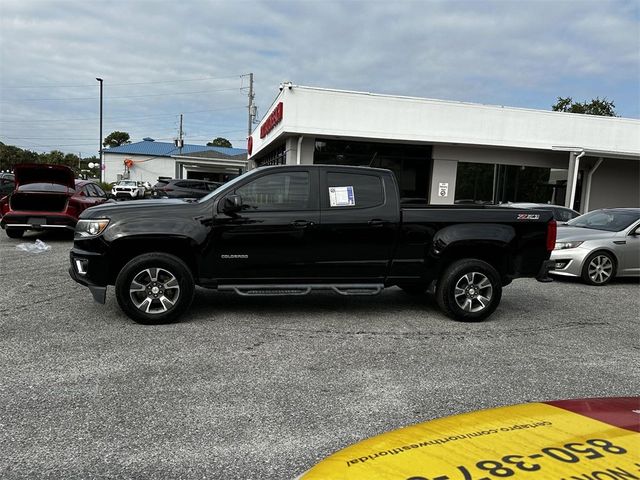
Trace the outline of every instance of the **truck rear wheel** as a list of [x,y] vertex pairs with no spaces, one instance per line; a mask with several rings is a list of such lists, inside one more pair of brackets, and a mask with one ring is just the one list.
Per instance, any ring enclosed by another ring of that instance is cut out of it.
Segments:
[[146,324],[162,324],[174,322],[191,304],[194,293],[195,285],[192,273],[186,264],[180,258],[167,254],[158,252],[141,255],[134,258],[126,264],[118,275],[115,285],[117,301],[121,308],[130,318],[139,323]]
[[436,291],[436,300],[444,313],[455,320],[469,322],[478,322],[487,318],[498,306],[500,302],[502,291],[500,276],[493,266],[483,261],[474,259],[464,259],[455,262],[448,266],[439,280]]

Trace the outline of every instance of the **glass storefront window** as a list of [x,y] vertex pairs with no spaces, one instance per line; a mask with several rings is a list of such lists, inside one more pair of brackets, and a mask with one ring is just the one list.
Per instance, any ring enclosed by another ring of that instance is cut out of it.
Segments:
[[367,166],[388,169],[394,171],[400,190],[400,195],[403,200],[410,199],[416,199],[426,202],[431,168],[431,146],[346,141],[342,140],[319,140],[315,142],[314,163],[321,164]]
[[455,203],[474,203],[478,204],[487,203],[526,202],[539,203],[564,204],[568,170],[516,165],[485,164],[458,162],[455,198]]
[[283,144],[272,151],[268,154],[256,160],[257,167],[267,166],[284,165],[286,164],[286,154],[285,145]]

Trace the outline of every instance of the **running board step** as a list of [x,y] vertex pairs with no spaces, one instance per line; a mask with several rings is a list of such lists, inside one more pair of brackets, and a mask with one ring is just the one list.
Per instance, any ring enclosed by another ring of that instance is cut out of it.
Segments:
[[384,284],[320,284],[302,285],[298,284],[288,285],[277,285],[269,284],[267,285],[257,284],[255,285],[223,285],[218,287],[219,290],[232,291],[242,296],[281,296],[304,295],[309,293],[313,290],[332,290],[338,294],[350,296],[353,295],[375,295],[380,293],[384,289]]

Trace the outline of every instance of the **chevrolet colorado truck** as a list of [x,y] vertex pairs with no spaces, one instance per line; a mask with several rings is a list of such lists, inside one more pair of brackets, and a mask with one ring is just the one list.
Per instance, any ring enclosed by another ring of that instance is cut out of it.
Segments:
[[104,304],[108,285],[114,285],[118,305],[134,321],[147,324],[175,322],[190,306],[196,286],[231,291],[241,295],[303,295],[322,288],[344,295],[372,295],[394,285],[410,293],[421,294],[431,290],[444,314],[461,321],[482,321],[498,307],[504,287],[517,277],[532,277],[548,282],[547,272],[553,265],[548,259],[555,243],[556,225],[551,212],[472,206],[427,206],[401,202],[394,173],[384,169],[324,165],[264,166],[234,179],[194,203],[181,200],[151,200],[93,207],[83,212],[75,230],[74,245],[70,253],[70,277],[89,288],[95,300]]

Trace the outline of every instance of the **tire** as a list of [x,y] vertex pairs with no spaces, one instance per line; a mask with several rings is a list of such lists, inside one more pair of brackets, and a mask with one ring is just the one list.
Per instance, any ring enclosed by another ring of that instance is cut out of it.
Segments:
[[436,301],[444,313],[455,320],[467,322],[479,322],[490,316],[496,309],[500,303],[502,292],[502,285],[500,276],[494,267],[484,261],[473,259],[463,259],[454,262],[446,268],[438,282],[436,293]]
[[171,323],[176,321],[189,307],[193,299],[195,284],[193,276],[188,266],[180,259],[172,255],[157,252],[142,255],[135,257],[124,266],[118,275],[115,284],[116,296],[119,306],[130,318],[138,323],[151,325]]
[[16,239],[22,238],[23,234],[24,234],[25,230],[20,228],[11,228],[7,227],[6,229],[6,233],[9,238]]
[[588,257],[584,263],[582,271],[582,280],[589,285],[599,286],[603,286],[609,283],[616,275],[616,261],[613,255],[607,252],[602,251],[600,252],[595,252]]

